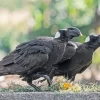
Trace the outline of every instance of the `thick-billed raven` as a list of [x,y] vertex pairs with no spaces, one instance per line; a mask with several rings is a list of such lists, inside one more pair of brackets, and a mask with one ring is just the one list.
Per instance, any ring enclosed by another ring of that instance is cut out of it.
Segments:
[[[72,55],[73,57],[76,52],[76,48],[77,49],[80,44],[81,46],[81,43],[77,42],[68,41],[68,43],[66,45],[66,49],[62,58],[60,62],[56,64],[57,68],[55,71],[56,72],[51,75],[50,76],[49,71],[43,69],[39,70],[36,71],[40,74],[41,74],[41,76],[42,78],[42,75],[46,75],[47,77],[45,77],[46,78],[40,81],[41,82],[42,82],[47,79],[49,87],[52,83],[50,79],[54,78],[52,77],[55,76],[55,74],[59,76],[60,75],[64,75],[66,74],[61,74],[64,72],[60,73],[61,71],[60,72],[59,67],[63,67],[59,64],[62,64],[68,60],[71,59]],[[40,78],[40,76],[36,75],[35,73],[35,76],[33,72],[32,79],[35,80],[39,78]],[[45,37],[41,38],[40,36],[40,39],[54,39],[51,37]],[[26,77],[23,79],[26,80]],[[49,77],[48,79],[48,75]],[[66,60],[65,61],[65,59],[66,59]]]
[[81,44],[82,43],[76,43],[78,42],[74,43],[77,44],[78,48],[76,49],[76,53],[70,58],[72,59],[70,59],[58,64],[59,67],[58,68],[55,72],[55,75],[53,76],[57,76],[62,75],[66,77],[68,77],[66,78],[72,81],[74,81],[75,77],[77,73],[81,73],[87,69],[92,62],[92,59],[94,51],[99,47],[100,47],[100,35],[97,36],[91,35],[87,37],[85,42]]
[[[81,73],[87,69],[92,62],[92,59],[94,51],[100,46],[100,35],[97,36],[91,35],[87,37],[85,42],[84,43],[74,42],[72,43],[77,45],[77,48],[73,56],[69,59],[63,62],[58,63],[57,66],[58,64],[58,69],[56,69],[55,74],[54,72],[53,76],[61,76],[61,75],[66,77],[68,79],[72,81],[74,81],[76,74]],[[43,70],[42,72],[39,72],[43,75],[44,74],[49,75],[47,71],[44,72]],[[69,46],[69,42],[66,47],[67,51],[69,47]],[[72,48],[69,50],[74,50],[74,48]],[[53,77],[50,77],[51,81]],[[34,79],[36,78],[34,77],[33,77]],[[44,81],[43,79],[42,81]]]
[[[13,51],[8,55],[4,57],[0,63],[0,75],[5,75],[18,74],[26,78],[26,82],[27,81],[29,85],[33,86],[37,91],[41,91],[40,89],[33,84],[32,83],[32,74],[36,75],[38,72],[38,70],[45,69],[50,73],[57,63],[60,62],[63,56],[65,51],[66,45],[67,42],[74,37],[81,35],[81,33],[79,29],[75,28],[69,28],[65,29],[62,29],[57,32],[54,39],[50,40],[37,39],[27,42],[21,44],[17,46],[15,50]],[[46,76],[44,75],[43,75],[44,77]],[[39,74],[38,75],[39,77]]]

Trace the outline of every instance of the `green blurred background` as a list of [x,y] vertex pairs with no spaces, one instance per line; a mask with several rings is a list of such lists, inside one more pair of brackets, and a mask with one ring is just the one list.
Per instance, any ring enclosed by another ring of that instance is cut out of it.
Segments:
[[[20,43],[30,40],[38,36],[54,36],[55,33],[58,29],[70,27],[72,26],[77,27],[81,30],[84,36],[80,38],[80,37],[75,39],[75,41],[77,41],[84,42],[85,38],[90,34],[100,34],[100,0],[0,0],[0,57],[1,59],[11,51]],[[98,71],[100,60],[100,51],[99,49],[94,53],[93,64],[93,71],[97,69]],[[98,73],[99,76],[98,81],[100,78],[100,70]]]

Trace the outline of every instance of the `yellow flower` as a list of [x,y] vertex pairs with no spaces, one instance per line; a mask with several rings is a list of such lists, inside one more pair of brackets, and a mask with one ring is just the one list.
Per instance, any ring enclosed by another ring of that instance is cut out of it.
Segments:
[[64,83],[63,86],[64,89],[68,89],[72,87],[73,86],[69,83]]

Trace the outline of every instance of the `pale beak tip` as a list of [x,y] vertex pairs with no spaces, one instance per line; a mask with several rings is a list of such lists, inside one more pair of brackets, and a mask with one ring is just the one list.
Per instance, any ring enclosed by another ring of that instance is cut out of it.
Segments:
[[80,36],[83,36],[82,32],[81,34],[80,32]]

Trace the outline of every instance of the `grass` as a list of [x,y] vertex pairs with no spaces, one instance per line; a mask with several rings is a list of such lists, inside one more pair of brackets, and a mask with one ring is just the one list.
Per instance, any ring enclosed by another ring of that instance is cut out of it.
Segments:
[[[60,82],[56,84],[54,84],[50,87],[41,87],[42,90],[50,92],[100,92],[100,84],[94,83],[96,84],[86,84],[88,85],[82,84],[71,84],[71,86],[69,85],[66,85],[65,83],[61,83]],[[0,92],[35,92],[35,89],[29,86],[25,87],[20,85],[13,84],[8,88],[0,88]],[[65,86],[64,88],[64,84],[65,84]],[[67,89],[66,87],[67,86]]]
[[90,83],[92,84],[84,85],[86,84],[82,85],[81,85],[83,93],[84,92],[100,92],[100,84],[94,83],[96,84]]

